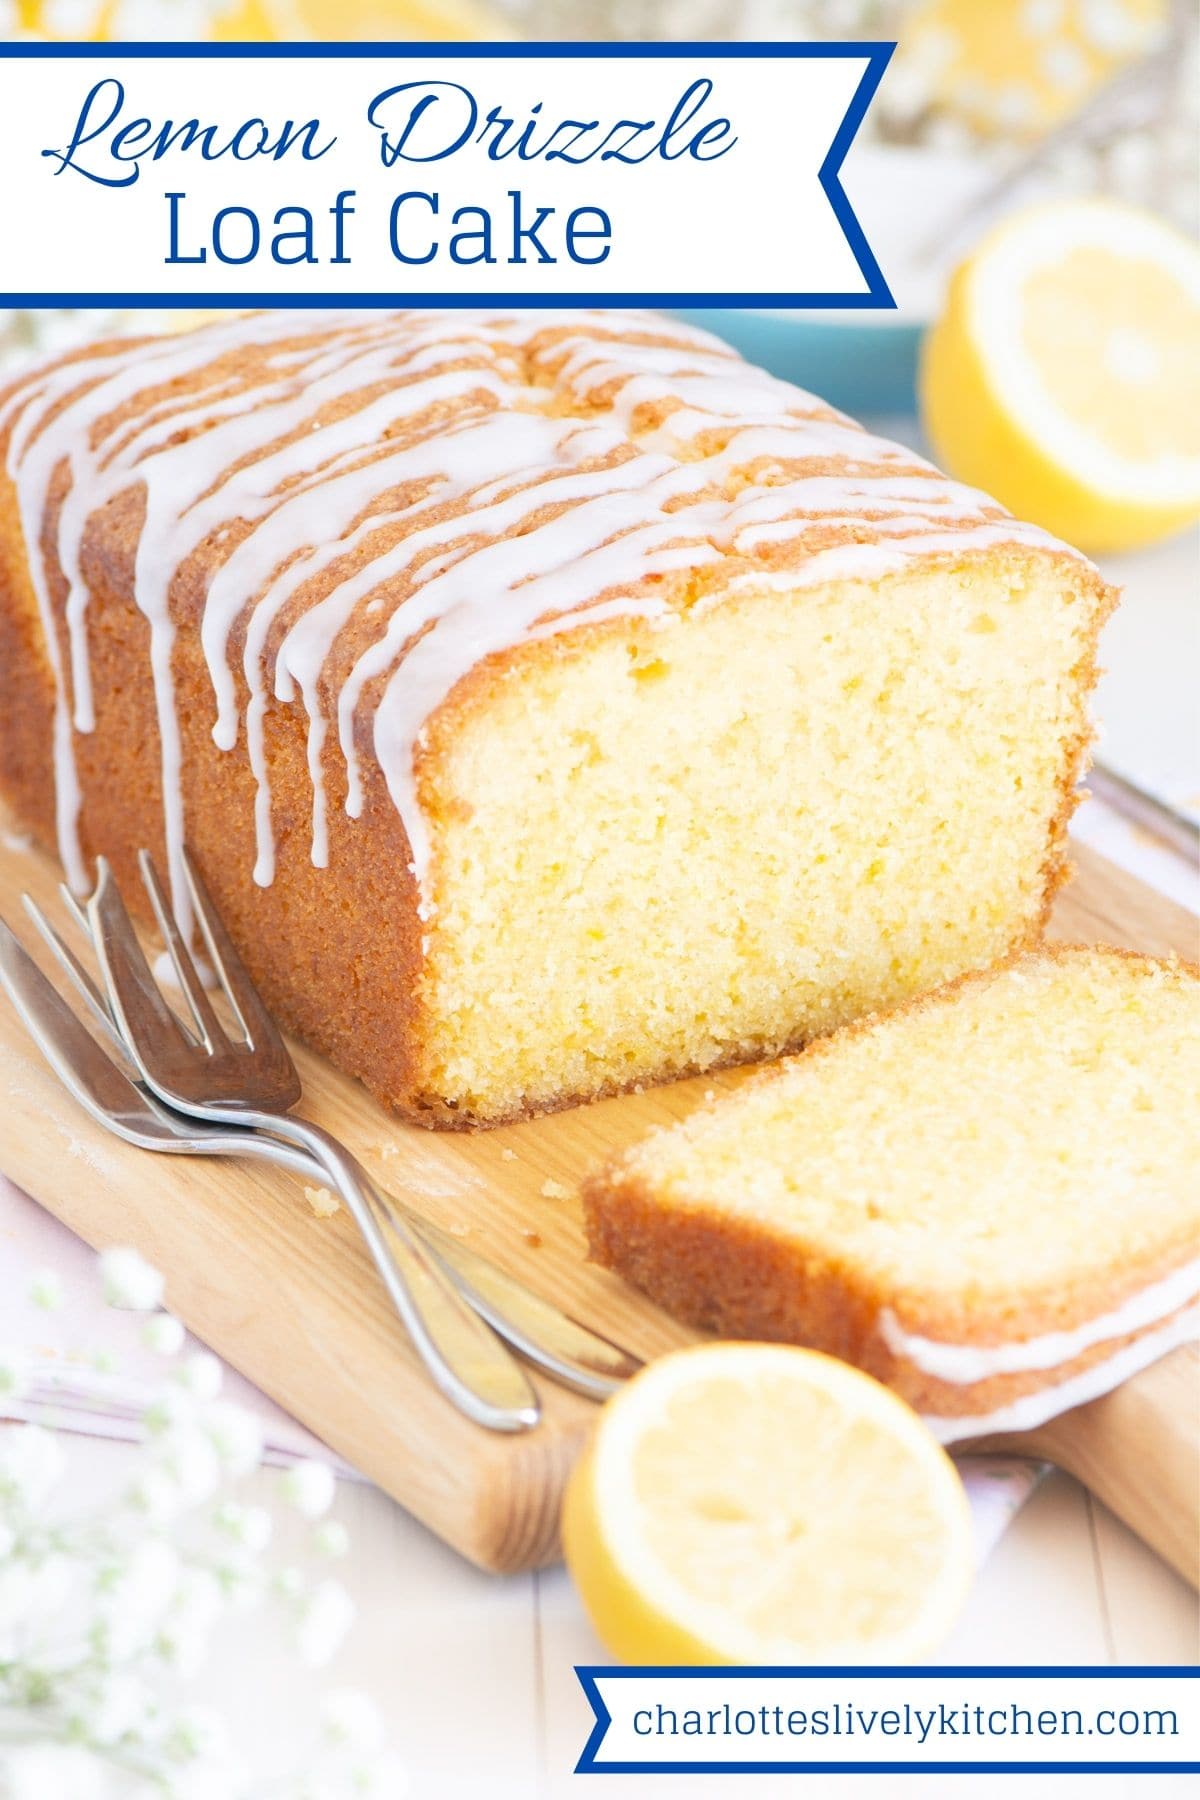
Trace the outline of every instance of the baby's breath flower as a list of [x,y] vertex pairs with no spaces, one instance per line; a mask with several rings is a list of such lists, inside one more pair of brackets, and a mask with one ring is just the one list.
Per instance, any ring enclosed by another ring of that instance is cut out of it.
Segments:
[[222,1368],[219,1359],[209,1351],[200,1351],[189,1356],[177,1366],[173,1373],[173,1379],[188,1392],[202,1400],[215,1400],[220,1392],[222,1381]]
[[30,1377],[29,1359],[25,1353],[14,1346],[0,1346],[0,1399],[20,1399],[28,1387]]
[[244,1505],[234,1501],[225,1501],[214,1512],[214,1523],[217,1529],[254,1554],[262,1553],[272,1536],[273,1522],[270,1513],[264,1507]]
[[221,1462],[208,1435],[198,1425],[185,1425],[174,1428],[164,1436],[159,1453],[163,1467],[179,1487],[185,1506],[196,1506],[204,1503],[216,1492],[221,1480]]
[[256,1609],[262,1602],[266,1586],[263,1574],[252,1556],[235,1552],[220,1560],[216,1572],[223,1592],[230,1606],[243,1614]]
[[159,1437],[177,1429],[193,1426],[199,1411],[196,1397],[184,1386],[170,1384],[158,1389],[142,1413],[142,1426],[151,1437]]
[[314,1548],[319,1554],[334,1559],[343,1557],[349,1550],[349,1534],[346,1528],[339,1520],[324,1520],[313,1530],[312,1539]]
[[84,1738],[99,1748],[115,1746],[123,1740],[138,1736],[152,1704],[152,1697],[146,1683],[127,1671],[110,1671],[101,1675],[77,1693],[70,1715],[70,1725],[73,1735]]
[[190,1567],[181,1571],[175,1583],[170,1606],[170,1617],[176,1621],[184,1620],[205,1631],[211,1630],[223,1612],[221,1584],[211,1570],[203,1567]]
[[32,1279],[29,1288],[29,1298],[34,1305],[48,1312],[57,1311],[63,1306],[64,1292],[61,1280],[54,1270],[44,1269],[37,1272]]
[[164,1277],[133,1248],[119,1247],[103,1252],[100,1257],[100,1270],[105,1299],[108,1305],[122,1309],[153,1312],[161,1305],[164,1287]]
[[0,1436],[0,1505],[7,1500],[36,1514],[61,1477],[66,1465],[66,1457],[54,1434],[35,1423],[11,1427]]
[[182,1761],[190,1761],[205,1757],[213,1757],[224,1749],[226,1742],[225,1724],[220,1715],[210,1708],[194,1706],[179,1714],[168,1737],[168,1748],[171,1754]]
[[323,1731],[330,1741],[358,1752],[372,1753],[382,1748],[385,1738],[385,1729],[382,1714],[373,1700],[359,1690],[339,1689],[326,1694],[321,1704],[320,1715]]
[[168,1313],[161,1312],[152,1316],[142,1329],[141,1340],[146,1348],[165,1357],[175,1356],[182,1347],[186,1336],[184,1327],[179,1319]]
[[241,1477],[253,1471],[261,1461],[263,1450],[263,1436],[261,1423],[244,1408],[229,1402],[217,1401],[207,1407],[204,1418],[205,1430],[222,1466],[231,1477]]
[[331,1659],[339,1647],[354,1617],[355,1608],[348,1592],[340,1582],[328,1578],[319,1582],[301,1606],[297,1635],[297,1646],[304,1661],[311,1667],[321,1666]]
[[298,1463],[285,1474],[283,1484],[284,1497],[305,1517],[314,1520],[322,1516],[332,1504],[335,1491],[335,1479],[330,1465],[314,1460],[307,1460]]
[[[269,1510],[235,1499],[230,1484],[262,1460],[262,1426],[246,1410],[219,1398],[221,1364],[204,1351],[178,1365],[142,1415],[146,1443],[126,1487],[102,1514],[73,1518],[61,1482],[67,1460],[53,1432],[38,1424],[0,1430],[0,1791],[6,1800],[109,1800],[113,1770],[136,1766],[140,1786],[169,1800],[246,1800],[264,1790],[226,1745],[220,1719],[167,1698],[203,1665],[219,1624],[274,1592],[293,1625],[297,1650],[308,1665],[324,1664],[336,1651],[355,1612],[345,1586],[290,1565],[275,1575],[265,1560],[273,1523]],[[382,1751],[383,1727],[377,1710],[359,1694],[334,1693],[291,1771],[274,1762],[269,1791],[296,1800],[401,1799],[400,1768]],[[177,1319],[154,1311],[162,1280],[133,1250],[108,1252],[101,1264],[110,1301],[152,1312],[141,1333],[145,1346],[171,1356],[185,1339]],[[324,1517],[336,1491],[332,1469],[314,1460],[292,1470],[284,1486],[292,1505],[313,1522],[312,1548],[329,1557],[345,1553],[348,1535],[338,1522]],[[30,1378],[23,1352],[0,1354],[0,1392],[16,1393]],[[56,1304],[57,1283],[49,1276],[33,1295],[44,1305]]]
[[180,1574],[182,1560],[178,1551],[162,1537],[145,1537],[119,1558],[114,1558],[98,1575],[94,1638],[96,1646],[111,1662],[125,1661],[140,1654],[152,1644],[173,1597]]
[[273,1582],[274,1589],[281,1599],[290,1602],[298,1600],[304,1593],[307,1587],[307,1579],[303,1571],[295,1565],[288,1565],[276,1572]]
[[127,1491],[129,1502],[137,1511],[145,1514],[151,1524],[162,1524],[176,1515],[185,1503],[178,1484],[164,1468],[152,1465],[140,1472],[131,1483]]

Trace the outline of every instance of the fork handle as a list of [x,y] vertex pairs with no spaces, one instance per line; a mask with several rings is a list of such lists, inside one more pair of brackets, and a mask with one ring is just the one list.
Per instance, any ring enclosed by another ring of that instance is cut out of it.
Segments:
[[436,1387],[465,1415],[490,1430],[516,1432],[535,1426],[541,1413],[537,1395],[523,1370],[484,1319],[477,1314],[402,1217],[378,1199],[370,1177],[350,1152],[321,1127],[292,1115],[239,1109],[238,1120],[298,1145],[314,1158],[348,1206],[395,1307]]

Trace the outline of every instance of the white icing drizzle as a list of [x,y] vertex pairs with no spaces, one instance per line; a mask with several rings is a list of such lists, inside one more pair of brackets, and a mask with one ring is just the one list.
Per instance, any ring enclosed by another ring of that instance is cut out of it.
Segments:
[[1125,1336],[1167,1317],[1200,1294],[1200,1258],[1180,1267],[1126,1299],[1120,1306],[1070,1329],[992,1346],[954,1344],[906,1332],[889,1309],[883,1310],[878,1321],[880,1333],[889,1350],[943,1383],[969,1385],[1004,1375],[1049,1369],[1067,1364],[1095,1345]]
[[1143,1334],[1120,1351],[1060,1383],[1044,1386],[988,1413],[972,1415],[923,1415],[924,1422],[942,1443],[1032,1429],[1046,1421],[1109,1392],[1180,1345],[1200,1337],[1200,1308],[1191,1308],[1158,1329]]
[[[165,837],[175,903],[188,916],[180,862],[185,830],[174,675],[176,578],[204,544],[215,552],[207,578],[190,564],[189,606],[202,583],[200,638],[215,697],[214,741],[230,752],[244,729],[256,787],[256,880],[270,882],[276,861],[264,727],[271,700],[305,707],[314,863],[329,859],[325,772],[330,724],[335,722],[352,818],[365,804],[360,749],[370,743],[408,836],[425,919],[431,915],[430,846],[413,766],[428,719],[479,661],[523,642],[622,615],[659,619],[670,612],[668,577],[697,573],[702,607],[750,583],[792,587],[899,568],[916,556],[972,554],[998,543],[1063,548],[901,448],[869,435],[804,392],[750,366],[710,335],[654,316],[565,310],[559,313],[265,313],[27,373],[0,409],[55,691],[54,757],[60,851],[73,887],[85,886],[74,735],[94,729],[82,547],[89,518],[128,489],[140,488],[144,515],[135,550],[135,601],[147,621],[160,742]],[[42,545],[52,484],[65,466],[67,483],[50,544]],[[55,566],[66,586],[61,642],[54,595]],[[230,658],[237,625],[245,627],[240,671]],[[771,568],[744,566],[769,544]],[[250,361],[218,360],[246,347]]]

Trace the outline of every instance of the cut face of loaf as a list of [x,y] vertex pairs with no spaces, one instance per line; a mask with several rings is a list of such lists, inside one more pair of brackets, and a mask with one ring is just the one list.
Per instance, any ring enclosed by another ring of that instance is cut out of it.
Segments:
[[771,1055],[1031,941],[1062,875],[1065,826],[1085,752],[1095,639],[1113,595],[1075,554],[699,333],[647,314],[257,315],[160,342],[105,346],[36,370],[0,397],[0,780],[22,819],[56,842],[76,886],[102,851],[135,889],[134,851],[148,843],[175,878],[188,839],[252,969],[280,1018],[409,1116],[434,1124],[490,1123],[691,1071]]
[[1197,1330],[1200,1259],[1200,990],[1196,970],[1112,951],[1065,947],[1025,956],[829,1038],[622,1156],[588,1183],[584,1199],[591,1252],[681,1317],[729,1336],[797,1341],[851,1360],[891,1385],[951,1438],[1032,1425],[1107,1388]]

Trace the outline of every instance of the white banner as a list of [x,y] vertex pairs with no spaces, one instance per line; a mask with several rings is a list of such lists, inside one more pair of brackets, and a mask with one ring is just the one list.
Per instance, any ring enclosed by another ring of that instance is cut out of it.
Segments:
[[861,1670],[623,1669],[592,1667],[577,1670],[597,1720],[576,1772],[896,1772],[926,1769],[980,1772],[1119,1770],[1189,1771],[1200,1768],[1200,1670],[1175,1668],[1109,1669],[946,1668]]
[[47,45],[0,45],[0,221],[6,304],[172,303],[470,301],[890,306],[891,298],[838,181],[838,171],[889,57],[891,45],[309,45],[279,46]]

